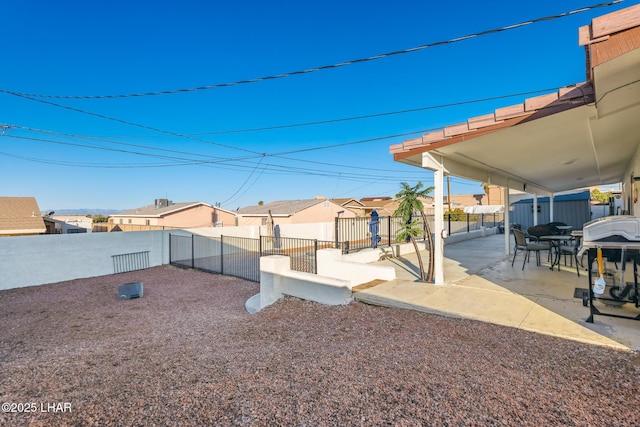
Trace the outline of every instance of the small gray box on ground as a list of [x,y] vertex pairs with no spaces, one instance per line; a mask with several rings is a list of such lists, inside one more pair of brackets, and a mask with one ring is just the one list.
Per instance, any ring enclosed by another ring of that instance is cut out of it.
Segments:
[[141,298],[143,295],[143,282],[136,282],[134,283],[130,283],[119,285],[118,290],[118,299],[125,300],[136,298]]

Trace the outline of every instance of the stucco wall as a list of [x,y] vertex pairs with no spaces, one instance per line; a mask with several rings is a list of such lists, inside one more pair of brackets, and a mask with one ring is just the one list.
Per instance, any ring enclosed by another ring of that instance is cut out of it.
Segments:
[[158,221],[158,225],[173,227],[200,227],[213,226],[213,213],[214,209],[212,207],[200,205],[171,214],[161,218]]
[[357,216],[353,212],[341,206],[327,200],[325,200],[297,213],[292,218],[291,223],[298,224],[305,223],[328,222],[334,221],[337,216],[339,211],[344,211],[340,216],[344,218]]
[[[291,224],[307,224],[323,222],[333,222],[338,215],[338,212],[342,212],[340,216],[346,218],[356,217],[357,214],[342,206],[328,200],[324,200],[308,208],[295,213],[289,216],[273,216],[274,224],[278,225]],[[257,226],[262,225],[266,218],[265,216],[258,216],[244,215],[238,217],[238,226]]]
[[101,233],[69,234],[0,238],[0,290],[51,283],[67,280],[113,274],[114,270],[112,255],[149,251],[149,265],[154,266],[168,263],[168,233],[161,231],[147,231],[131,233]]
[[[315,239],[323,241],[334,241],[334,228],[335,226],[333,222],[324,222],[322,223],[296,224],[277,224],[280,232],[280,237]],[[192,233],[211,237],[230,236],[239,237],[256,238],[267,235],[266,226],[259,226],[249,226],[202,228],[197,228],[187,229]]]
[[[169,214],[163,217],[146,216],[112,217],[109,219],[110,229],[117,225],[122,230],[141,230],[140,226],[175,227],[175,228],[198,227],[212,227],[214,224],[214,207],[199,205]],[[233,225],[233,221],[227,221],[228,225]],[[126,227],[128,226],[138,226],[136,227]]]
[[[261,226],[267,220],[267,216],[238,216],[237,219],[238,226]],[[292,216],[273,216],[274,224],[281,225],[288,224],[292,223]]]
[[214,208],[213,212],[213,216],[214,226],[219,227],[231,227],[236,225],[235,214],[227,211],[216,208]]

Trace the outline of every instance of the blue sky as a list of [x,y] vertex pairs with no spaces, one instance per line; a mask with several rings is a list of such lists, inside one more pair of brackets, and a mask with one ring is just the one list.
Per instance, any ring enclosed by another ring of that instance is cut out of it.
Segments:
[[[175,202],[202,201],[230,209],[283,199],[394,196],[402,182],[433,184],[433,173],[393,162],[388,146],[433,130],[525,100],[523,93],[553,89],[585,80],[585,55],[578,43],[578,29],[596,17],[639,3],[629,1],[507,31],[376,60],[289,77],[166,95],[90,99],[43,98],[39,95],[115,95],[148,93],[223,84],[319,67],[433,43],[595,5],[595,1],[532,2],[499,0],[490,2],[462,1],[437,2],[415,1],[189,1],[37,1],[3,2],[2,47],[3,63],[0,72],[0,123],[5,127],[0,139],[0,196],[35,196],[42,210],[83,208],[126,209],[151,204],[155,198],[167,197]],[[481,184],[453,178],[451,192],[455,194],[481,193]],[[429,108],[508,95],[512,97],[445,108]],[[351,120],[346,119],[414,109],[421,111]],[[6,92],[38,95],[31,98]]]

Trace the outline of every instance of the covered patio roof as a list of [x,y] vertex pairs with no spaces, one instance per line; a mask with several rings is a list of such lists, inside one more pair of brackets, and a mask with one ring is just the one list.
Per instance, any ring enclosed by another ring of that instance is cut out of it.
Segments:
[[[579,29],[579,44],[585,47],[587,68],[586,82],[559,89],[554,93],[527,99],[524,103],[500,108],[487,115],[471,118],[466,121],[390,147],[394,160],[434,171],[435,201],[434,263],[436,284],[444,284],[443,269],[444,234],[443,213],[443,175],[451,175],[505,187],[505,206],[509,204],[509,188],[534,194],[534,205],[538,194],[544,195],[596,185],[625,182],[640,172],[632,170],[638,163],[640,140],[640,4],[594,19],[590,25]],[[511,252],[509,234],[505,232],[505,253]],[[505,209],[505,223],[510,224],[509,211]],[[534,208],[534,226],[537,222],[537,214]],[[550,215],[553,222],[553,207]]]
[[454,125],[390,147],[394,160],[419,167],[430,167],[424,159],[425,152],[442,165],[447,174],[539,194],[547,194],[589,186],[622,182],[640,143],[640,4],[593,20],[592,24],[579,30],[580,45],[585,46],[587,61],[587,81],[563,88],[554,93],[527,99],[523,103],[498,109],[487,115],[470,118],[464,123]]

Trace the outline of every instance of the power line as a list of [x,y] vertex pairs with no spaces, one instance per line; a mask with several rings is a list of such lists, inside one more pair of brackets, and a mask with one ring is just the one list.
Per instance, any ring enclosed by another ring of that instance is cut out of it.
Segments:
[[559,88],[548,88],[546,89],[534,90],[530,91],[484,98],[430,106],[386,112],[332,119],[272,126],[264,127],[208,132],[203,132],[192,135],[216,135],[253,132],[292,128],[336,123],[395,115],[452,107],[492,101],[519,96],[524,96],[553,91]]
[[[262,153],[217,143],[192,136],[192,135],[173,132],[119,119],[56,103],[16,94],[17,96],[41,103],[90,115],[167,134],[172,136],[185,138],[197,141],[239,150],[253,155],[244,157],[228,158],[176,150],[172,150],[136,144],[107,140],[95,137],[50,131],[14,125],[2,124],[3,132],[1,136],[6,136],[6,130],[17,128],[25,130],[92,140],[102,142],[151,150],[202,157],[213,160],[207,161],[172,157],[168,156],[154,156],[180,161],[183,165],[192,164],[203,164],[222,163],[238,161],[245,161],[257,158],[272,157],[295,161],[320,164],[328,166],[345,167],[349,166],[288,157],[287,155],[374,142],[394,138],[426,133],[440,128],[425,129],[398,134],[328,145],[305,148],[274,153]],[[390,114],[399,114],[422,110],[444,108],[468,104],[556,90],[557,88],[523,92],[519,93],[459,102],[384,113],[331,120],[326,122],[346,120],[352,120]],[[88,146],[80,144],[65,143],[47,140],[38,141],[80,146],[80,147],[105,149],[104,147]],[[147,155],[147,154],[125,150],[107,149],[111,151],[118,151],[129,154]],[[376,168],[359,168],[379,171],[384,171]],[[585,97],[584,103],[589,102]],[[104,167],[118,167],[109,165]],[[315,124],[320,122],[309,122]],[[305,124],[297,124],[293,126]]]
[[[486,102],[547,92],[557,91],[558,87],[553,87],[503,95],[461,101],[435,105],[363,115],[296,123],[263,127],[194,133],[177,133],[173,136],[195,137],[205,135],[220,135],[225,134],[254,132],[320,125],[359,120],[424,111],[454,107]],[[98,115],[84,110],[72,108],[68,108],[62,104],[50,103],[50,105],[104,118],[109,118],[106,116]],[[108,137],[131,138],[149,138],[153,135],[117,135]],[[82,135],[68,134],[66,135],[100,140],[99,137]],[[16,96],[23,97],[19,94],[0,90],[2,92]],[[212,144],[217,144],[207,140],[201,140],[197,138],[195,140],[206,142]],[[25,129],[35,130],[27,127],[16,126]],[[39,100],[26,97],[24,98],[35,101]],[[131,122],[121,121],[126,124],[134,124]],[[7,127],[5,130],[13,125],[2,125]],[[112,118],[116,121],[120,121],[120,119]],[[137,146],[134,143],[129,145]]]
[[117,118],[61,104],[53,102],[35,98],[32,96],[10,91],[0,90],[3,93],[37,102],[72,111],[111,121],[148,130],[176,137],[179,137],[201,142],[226,148],[245,152],[257,155],[261,155],[264,153],[259,153],[254,151],[219,143],[214,142],[188,135],[170,131]]
[[[168,164],[168,166],[178,165],[201,164],[218,164],[234,162],[246,162],[259,156],[251,157],[246,157],[226,158],[197,153],[161,148],[137,144],[133,144],[79,135],[32,128],[16,125],[3,125],[10,129],[20,129],[37,133],[43,133],[49,135],[57,135],[76,138],[77,139],[88,139],[106,143],[120,145],[142,149],[201,157],[209,160],[197,160],[189,158],[170,156],[162,156],[136,151],[75,143],[7,134],[1,136],[5,136],[11,138],[64,145],[74,146],[84,148],[94,149],[118,152],[128,154],[165,158],[179,162],[175,164]],[[299,162],[309,163],[342,168],[352,168],[352,165],[346,165],[302,159],[298,159],[285,156],[278,153],[271,154],[266,153],[260,156],[260,162],[266,157],[270,157]],[[370,170],[378,172],[407,173],[388,169],[364,167],[359,167],[358,170]],[[356,144],[369,142],[371,140],[360,140],[342,144]],[[399,135],[392,135],[375,138],[375,140],[395,138]],[[425,133],[425,129],[409,133],[410,134]],[[92,163],[84,163],[76,162],[77,165],[95,165]],[[326,146],[328,148],[337,146],[336,145]],[[314,147],[319,150],[325,147]],[[111,164],[107,167],[118,167]],[[128,164],[122,167],[131,167]],[[286,154],[297,152],[295,150]]]
[[320,66],[307,69],[251,79],[190,88],[150,92],[109,95],[52,95],[19,93],[1,89],[0,92],[29,97],[67,99],[106,99],[153,96],[193,92],[260,82],[313,73],[321,71],[343,67],[350,65],[369,62],[393,56],[406,54],[442,45],[452,44],[479,37],[508,31],[541,22],[554,20],[603,7],[608,7],[622,2],[622,0],[615,0],[605,3],[601,3],[562,13],[534,19],[494,29],[479,32],[443,41],[434,42],[410,48],[342,62],[329,65]]
[[[262,158],[256,165],[249,175],[238,189],[230,196],[225,200],[219,203],[223,204],[228,202],[232,200],[245,186],[254,174],[256,171],[261,162],[262,162],[263,158]],[[256,182],[254,179],[254,182],[246,189],[248,190]],[[264,169],[263,169],[256,179],[260,177],[264,171]]]
[[[9,138],[16,139],[93,149],[172,160],[172,163],[109,164],[90,162],[79,162],[57,161],[50,158],[42,159],[20,156],[4,152],[0,154],[28,161],[66,166],[100,168],[164,167],[187,166],[191,165],[215,167],[221,169],[251,169],[253,174],[262,161],[268,155],[263,156],[257,164],[250,165],[232,164],[236,162],[248,162],[244,158],[232,158],[221,160],[199,160],[170,156],[164,156],[141,152],[67,142],[13,135],[3,135]],[[358,168],[358,170],[374,170],[375,174],[326,170],[321,170],[317,168],[304,168],[267,163],[263,163],[261,175],[267,171],[282,175],[309,175],[331,177],[339,176],[352,181],[359,181],[375,179],[394,181],[398,179],[398,176],[380,175],[381,171],[398,174],[407,175],[406,171],[381,170],[374,168]],[[327,163],[328,166],[352,168],[346,165],[336,165]],[[229,167],[219,167],[221,163]],[[296,161],[297,159],[286,159]]]

